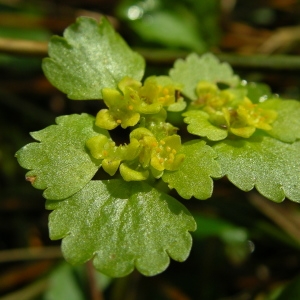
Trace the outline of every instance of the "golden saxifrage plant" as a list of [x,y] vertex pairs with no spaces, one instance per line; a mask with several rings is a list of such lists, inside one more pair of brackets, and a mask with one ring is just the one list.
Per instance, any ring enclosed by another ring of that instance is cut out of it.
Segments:
[[[128,275],[134,268],[146,275],[155,275],[166,269],[171,258],[182,262],[188,257],[192,243],[190,232],[197,228],[194,218],[181,202],[192,197],[201,200],[210,198],[213,190],[213,180],[225,177],[244,192],[254,188],[265,197],[276,202],[282,202],[286,197],[293,201],[300,202],[300,103],[295,100],[284,100],[275,95],[263,84],[248,84],[235,75],[228,64],[219,62],[212,54],[199,55],[191,54],[184,60],[177,60],[167,76],[153,76],[143,79],[145,67],[144,59],[130,49],[104,17],[99,24],[94,19],[82,17],[65,30],[64,37],[54,36],[49,43],[49,57],[44,59],[42,67],[46,76],[51,83],[73,100],[99,99],[99,112],[94,116],[84,113],[57,117],[56,124],[31,134],[36,141],[21,148],[16,155],[21,166],[29,170],[26,176],[35,188],[44,190],[43,195],[46,199],[46,207],[50,210],[49,225],[51,239],[62,239],[62,249],[65,259],[71,263],[83,263],[92,259],[96,269],[110,276],[117,277]],[[123,132],[122,143],[112,137],[111,132],[119,126]],[[172,189],[176,190],[181,199],[176,199],[168,194]],[[177,116],[177,127],[170,121],[170,113]],[[178,127],[187,129],[188,134],[182,135]]]

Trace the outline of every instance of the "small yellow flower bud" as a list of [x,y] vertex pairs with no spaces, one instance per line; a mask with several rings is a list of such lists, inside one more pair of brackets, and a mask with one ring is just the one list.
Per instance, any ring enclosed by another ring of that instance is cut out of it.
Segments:
[[163,89],[163,94],[166,95],[170,94],[169,93],[169,90],[166,88]]

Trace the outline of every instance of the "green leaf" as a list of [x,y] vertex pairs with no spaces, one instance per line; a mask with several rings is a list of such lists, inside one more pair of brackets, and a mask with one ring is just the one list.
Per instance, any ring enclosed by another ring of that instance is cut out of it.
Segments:
[[169,10],[161,11],[152,12],[150,17],[148,16],[135,20],[129,23],[129,26],[133,28],[139,36],[140,35],[145,41],[153,42],[170,47],[183,47],[194,51],[201,52],[205,51],[207,47],[193,23],[189,18],[184,18],[183,15],[178,14]]
[[49,44],[49,54],[50,58],[45,58],[42,65],[44,73],[50,82],[56,87],[68,95],[70,99],[78,100],[95,99],[102,99],[102,88],[117,88],[117,84],[126,76],[132,77],[137,80],[141,80],[143,76],[145,64],[144,59],[138,54],[132,51],[125,42],[114,30],[107,19],[102,18],[100,23],[91,18],[83,17],[79,17],[75,23],[67,28],[64,33],[64,37],[53,36]]
[[49,279],[48,286],[43,298],[45,300],[67,299],[78,300],[84,300],[85,298],[82,290],[80,289],[74,273],[74,267],[73,267],[66,263],[64,263],[58,267],[49,275]]
[[63,116],[56,118],[57,125],[52,125],[40,131],[31,133],[32,137],[40,142],[30,143],[19,150],[16,154],[19,164],[26,169],[32,170],[26,174],[27,180],[31,182],[36,189],[46,189],[43,194],[46,199],[56,200],[60,200],[68,197],[75,193],[87,184],[92,178],[100,166],[99,161],[93,160],[87,152],[85,142],[90,138],[100,133],[107,135],[105,130],[93,128],[95,118],[87,114]]
[[272,129],[268,132],[271,136],[284,142],[290,143],[300,139],[300,102],[295,100],[270,99],[260,104],[260,107],[267,109],[271,109],[275,110],[278,114],[277,118],[272,124]]
[[67,261],[73,264],[83,263],[92,259],[96,269],[103,273],[113,277],[120,277],[129,274],[135,267],[143,274],[149,276],[165,271],[169,263],[169,256],[178,261],[184,261],[189,254],[192,242],[189,232],[196,229],[195,221],[185,207],[169,195],[160,192],[145,183],[137,182],[128,183],[117,179],[107,181],[91,181],[80,191],[64,201],[47,201],[47,208],[53,210],[49,218],[50,237],[55,240],[63,238],[62,245],[62,251]]
[[[218,43],[220,36],[219,13],[220,9],[218,0],[212,0],[203,2],[197,1],[171,1],[159,0],[147,2],[134,0],[123,0],[118,3],[116,11],[117,16],[124,21],[143,38],[152,37],[154,44],[158,42],[166,46],[172,47],[176,46],[195,49],[195,45],[201,43],[207,48]],[[134,41],[137,45],[140,41]]]
[[192,236],[199,239],[203,239],[208,237],[215,236],[219,238],[223,241],[225,247],[225,252],[231,261],[238,263],[243,261],[249,254],[249,246],[248,242],[249,240],[249,236],[247,232],[244,228],[232,224],[225,220],[223,220],[219,217],[208,217],[204,215],[197,215],[195,216],[195,220],[197,224],[197,229]]
[[[86,265],[73,266],[64,261],[56,267],[51,272],[48,277],[48,285],[46,290],[41,299],[44,300],[71,299],[74,300],[86,300],[87,269]],[[112,278],[94,270],[93,278],[95,287],[95,290],[104,291],[112,281]]]
[[285,284],[284,286],[281,286],[278,288],[282,289],[278,297],[274,297],[271,299],[277,300],[296,299],[298,299],[300,296],[300,276],[297,276],[291,281]]
[[221,169],[217,162],[215,161],[216,155],[215,151],[203,141],[195,140],[183,144],[180,153],[185,154],[185,159],[177,171],[170,172],[166,170],[162,178],[164,182],[168,183],[170,188],[175,188],[181,197],[188,199],[193,196],[199,199],[206,199],[211,197],[213,189],[213,182],[212,177],[215,178],[221,177]]
[[195,91],[197,85],[199,81],[208,81],[216,83],[224,83],[230,86],[236,86],[240,80],[238,76],[233,74],[231,67],[226,63],[220,63],[218,59],[213,55],[209,53],[205,54],[200,57],[194,53],[188,56],[185,60],[180,59],[175,62],[173,69],[171,69],[169,73],[171,78],[176,82],[180,83],[184,85],[183,91],[182,91],[184,95],[193,100],[196,100],[197,98]]
[[188,124],[187,129],[189,133],[203,137],[207,137],[210,140],[215,141],[222,140],[226,138],[228,134],[227,130],[214,126],[209,120],[209,116],[206,112],[199,110],[191,110],[182,114],[185,118],[184,117],[184,122]]
[[255,186],[258,191],[264,196],[274,201],[279,202],[283,201],[285,196],[293,201],[300,202],[300,141],[293,144],[287,144],[273,138],[264,136],[265,137],[252,137],[246,140],[228,140],[219,142],[214,147],[219,156],[218,159],[222,169],[223,175],[227,175],[228,179],[239,188],[244,191],[249,191]]

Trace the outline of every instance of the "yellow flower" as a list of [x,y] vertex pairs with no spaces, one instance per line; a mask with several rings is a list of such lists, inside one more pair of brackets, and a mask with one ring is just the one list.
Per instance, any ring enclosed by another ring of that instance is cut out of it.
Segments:
[[106,129],[111,130],[120,125],[122,128],[126,128],[130,126],[134,126],[140,121],[141,114],[145,115],[158,114],[162,109],[175,103],[176,97],[176,91],[178,87],[171,83],[161,85],[158,82],[156,77],[152,76],[145,80],[144,85],[140,82],[128,77],[123,78],[118,85],[118,89],[104,88],[102,91],[103,99],[108,109],[103,109],[99,111],[96,117],[96,126]]
[[177,170],[184,158],[184,154],[177,154],[181,146],[181,141],[179,136],[175,134],[171,135],[159,140],[155,137],[151,131],[145,128],[137,128],[130,133],[130,143],[127,145],[116,146],[112,140],[103,135],[94,136],[87,141],[86,144],[92,156],[96,159],[102,160],[102,167],[109,175],[113,176],[119,168],[122,176],[126,181],[139,180],[144,180],[148,178],[150,170],[155,179],[162,176],[164,170]]
[[220,90],[216,84],[204,81],[200,81],[197,86],[196,91],[198,99],[192,103],[191,107],[194,109],[200,109],[208,113],[210,122],[218,128],[227,128],[228,132],[244,138],[248,138],[258,129],[267,131],[271,129],[271,125],[277,117],[277,113],[272,110],[267,110],[259,107],[259,104],[255,104],[248,98],[241,94],[237,93],[230,89]]

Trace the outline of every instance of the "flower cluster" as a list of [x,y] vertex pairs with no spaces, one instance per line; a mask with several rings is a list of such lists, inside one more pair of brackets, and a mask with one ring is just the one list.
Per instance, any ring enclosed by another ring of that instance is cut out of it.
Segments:
[[230,89],[220,90],[216,84],[204,81],[200,81],[197,86],[196,92],[198,99],[192,103],[193,109],[200,109],[209,115],[209,121],[215,126],[226,129],[232,134],[245,138],[248,138],[258,129],[266,131],[273,129],[271,125],[277,117],[277,113],[273,110],[262,109],[259,104],[253,103],[248,97]]
[[164,170],[172,171],[177,170],[184,158],[183,154],[178,153],[181,146],[181,141],[180,136],[176,134],[177,128],[166,122],[167,114],[165,108],[179,103],[181,108],[183,108],[182,104],[177,101],[182,99],[178,96],[179,87],[171,81],[169,77],[163,76],[157,77],[153,76],[146,79],[143,85],[139,82],[131,78],[127,77],[120,81],[117,89],[104,88],[102,91],[103,99],[108,108],[99,111],[96,117],[95,125],[103,129],[111,130],[120,125],[123,128],[131,127],[135,126],[129,136],[130,143],[117,146],[113,140],[104,135],[95,136],[89,139],[86,144],[92,156],[96,159],[101,161],[102,168],[112,177],[118,170],[125,181],[136,181],[145,180],[151,175],[155,178],[160,178],[163,174]]
[[126,128],[130,126],[134,126],[139,122],[141,115],[147,115],[156,114],[162,111],[164,107],[170,106],[177,101],[176,96],[178,87],[170,81],[160,85],[158,77],[152,76],[145,80],[144,85],[140,82],[126,76],[118,85],[118,89],[104,88],[102,91],[103,99],[108,109],[103,109],[99,111],[96,117],[96,126],[109,130],[113,129],[120,125],[122,128]]
[[147,179],[149,176],[149,169],[155,178],[161,177],[165,169],[172,171],[178,169],[185,156],[182,154],[177,154],[181,146],[181,140],[179,135],[174,134],[158,140],[151,131],[145,128],[136,128],[130,134],[130,142],[129,144],[117,146],[111,139],[103,135],[96,136],[89,139],[86,144],[94,158],[102,160],[102,168],[109,174],[113,176],[119,168],[121,174],[124,180],[129,181],[138,181]]

